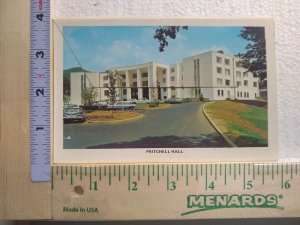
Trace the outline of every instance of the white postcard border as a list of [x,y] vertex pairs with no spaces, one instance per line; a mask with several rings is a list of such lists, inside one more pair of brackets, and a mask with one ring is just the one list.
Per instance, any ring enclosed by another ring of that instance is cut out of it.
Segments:
[[[145,163],[202,162],[209,162],[260,161],[277,160],[278,156],[277,131],[277,107],[275,57],[275,39],[274,20],[270,18],[253,19],[243,18],[150,18],[101,18],[97,19],[65,19],[53,20],[54,72],[53,79],[53,114],[52,164],[70,163],[136,163],[141,162]],[[62,26],[73,26],[118,26],[122,25],[143,26],[148,25],[153,26],[157,25],[222,26],[265,26],[267,60],[268,82],[268,147],[226,148],[162,148],[156,149],[152,148],[112,149],[63,149],[63,100],[62,96],[63,90],[63,38],[61,32]],[[150,150],[156,150],[156,152],[150,152]],[[175,152],[171,150],[179,150]],[[161,151],[158,154],[157,150]]]

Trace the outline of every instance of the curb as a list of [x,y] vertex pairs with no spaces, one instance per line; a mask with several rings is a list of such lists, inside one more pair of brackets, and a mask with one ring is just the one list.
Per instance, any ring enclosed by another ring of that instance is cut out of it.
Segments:
[[140,116],[132,118],[122,120],[108,121],[92,121],[86,123],[88,124],[113,124],[125,122],[133,120],[136,120],[141,118],[145,115],[141,114]]
[[221,136],[227,143],[228,144],[232,147],[238,147],[233,141],[220,131],[218,127],[216,126],[212,120],[208,115],[205,110],[205,106],[209,104],[211,104],[211,102],[207,102],[209,103],[205,103],[202,107],[202,110],[205,116],[213,127]]

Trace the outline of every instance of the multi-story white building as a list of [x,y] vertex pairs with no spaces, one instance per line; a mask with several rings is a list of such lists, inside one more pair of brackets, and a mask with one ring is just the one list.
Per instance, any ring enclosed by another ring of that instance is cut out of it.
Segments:
[[[117,91],[118,99],[128,100],[131,99],[141,99],[146,98],[150,100],[161,99],[167,99],[172,97],[189,98],[199,98],[201,96],[210,100],[223,100],[227,98],[234,99],[255,99],[259,97],[258,78],[255,78],[252,73],[248,72],[245,68],[241,67],[240,59],[220,52],[211,51],[185,58],[179,63],[169,65],[156,62],[151,62],[143,64],[123,67],[111,68],[119,73],[119,78]],[[81,94],[85,87],[93,86],[97,90],[98,94],[97,100],[104,100],[108,99],[108,89],[109,83],[108,74],[103,72],[98,73],[90,72],[76,72],[71,74],[71,103],[76,104],[82,104]]]

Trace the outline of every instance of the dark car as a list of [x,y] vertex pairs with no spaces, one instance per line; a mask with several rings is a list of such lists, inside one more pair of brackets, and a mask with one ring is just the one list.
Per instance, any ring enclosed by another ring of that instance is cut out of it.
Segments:
[[87,103],[86,103],[80,107],[84,110],[106,110],[107,108],[107,102],[103,101],[95,101],[97,102]]
[[85,122],[86,120],[86,118],[84,114],[83,109],[78,107],[74,108],[73,108],[67,107],[69,108],[64,108],[63,113],[63,119],[64,123],[73,122]]

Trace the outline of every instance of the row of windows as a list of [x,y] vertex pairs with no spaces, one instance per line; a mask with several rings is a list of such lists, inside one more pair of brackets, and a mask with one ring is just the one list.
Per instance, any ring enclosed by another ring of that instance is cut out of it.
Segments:
[[217,90],[218,96],[224,96],[224,90]]
[[[217,67],[217,72],[218,74],[222,74],[223,70],[222,67]],[[225,69],[225,75],[231,75],[231,70],[229,69]],[[236,71],[236,77],[241,77],[242,74],[241,71]],[[243,77],[248,77],[248,72],[243,72]]]
[[[216,57],[217,63],[223,64],[222,63],[223,59],[221,59],[223,58],[218,56]],[[226,65],[230,65],[230,60],[225,58],[224,60],[225,64]]]
[[[249,98],[249,92],[241,92],[237,91],[237,97],[239,98],[243,98],[244,97],[245,98]],[[224,90],[217,90],[218,97],[219,96],[224,96]],[[255,92],[255,94],[255,99],[257,96]],[[230,93],[231,92],[228,92],[228,96]]]
[[[241,92],[237,91],[237,97],[239,98],[243,98],[243,93],[244,93],[244,98],[249,98],[249,92],[245,92]],[[256,95],[256,94],[255,93],[255,95]]]
[[[219,56],[217,56],[216,59],[217,63],[222,64],[223,62],[223,58]],[[224,58],[224,61],[225,65],[229,65],[230,67],[230,59],[228,59]],[[242,63],[238,61],[239,62],[234,63],[236,64],[236,67],[242,67]]]
[[[217,85],[223,85],[223,79],[221,78],[217,78]],[[242,86],[242,82],[241,81],[237,81],[236,83],[237,87],[238,87]],[[230,80],[225,79],[225,85],[229,86],[230,84]],[[244,80],[244,86],[248,86],[248,81],[246,80]],[[257,82],[253,82],[253,87],[257,87]]]

